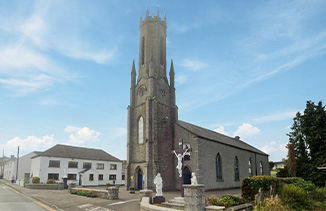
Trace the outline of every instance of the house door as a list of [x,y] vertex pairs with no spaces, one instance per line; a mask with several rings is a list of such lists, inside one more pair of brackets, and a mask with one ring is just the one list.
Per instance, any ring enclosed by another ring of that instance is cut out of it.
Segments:
[[143,188],[143,173],[141,169],[139,167],[137,175],[138,180],[137,181],[137,188],[138,190],[142,190]]
[[79,186],[83,185],[82,184],[82,175],[79,175]]
[[191,184],[191,173],[190,169],[186,166],[186,168],[185,166],[183,170],[184,184]]

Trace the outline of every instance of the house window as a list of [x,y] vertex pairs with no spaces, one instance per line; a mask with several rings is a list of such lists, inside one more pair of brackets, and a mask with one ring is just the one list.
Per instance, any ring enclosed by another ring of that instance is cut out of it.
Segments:
[[139,118],[138,127],[138,132],[139,144],[143,144],[144,140],[143,133],[144,128],[143,125],[143,117],[141,117]]
[[92,163],[86,162],[83,163],[83,168],[86,169],[91,169]]
[[109,180],[116,180],[116,175],[114,174],[110,174],[109,176]]
[[122,175],[122,180],[125,180],[125,175]]
[[260,165],[260,175],[263,175],[263,165],[261,160]]
[[97,169],[104,169],[104,163],[97,163]]
[[89,181],[93,181],[94,179],[94,174],[89,174]]
[[117,165],[115,164],[110,164],[110,170],[117,170]]
[[103,174],[99,174],[98,176],[98,180],[103,180]]
[[235,181],[239,181],[239,162],[237,156],[235,156],[234,165],[234,169]]
[[216,177],[217,181],[221,181],[223,179],[222,176],[222,168],[221,157],[219,153],[218,153],[216,157]]
[[54,160],[49,160],[49,167],[60,167],[60,161]]
[[68,168],[78,168],[78,162],[70,161],[68,163]]
[[59,180],[59,174],[57,173],[49,173],[48,176],[48,181],[50,179]]
[[249,177],[252,177],[253,175],[252,169],[252,165],[251,158],[249,160]]
[[68,174],[67,177],[68,175],[68,180],[76,180],[76,174]]

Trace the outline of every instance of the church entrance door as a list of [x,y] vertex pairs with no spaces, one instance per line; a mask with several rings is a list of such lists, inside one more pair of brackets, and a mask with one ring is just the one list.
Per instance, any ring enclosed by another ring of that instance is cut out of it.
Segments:
[[138,190],[142,190],[143,188],[143,173],[141,169],[139,167],[137,174],[137,188]]
[[190,169],[186,166],[185,168],[184,166],[183,172],[184,184],[191,184],[191,173]]

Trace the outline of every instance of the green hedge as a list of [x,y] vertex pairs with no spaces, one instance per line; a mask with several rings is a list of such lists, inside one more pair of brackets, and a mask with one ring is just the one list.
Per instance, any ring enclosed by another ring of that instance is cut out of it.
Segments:
[[271,186],[272,188],[272,194],[275,195],[275,194],[281,192],[280,188],[285,184],[295,184],[302,188],[306,190],[308,190],[314,187],[312,183],[306,181],[301,178],[295,177],[281,178],[277,178],[269,176],[256,176],[252,177],[249,177],[242,180],[241,189],[241,194],[243,199],[247,201],[254,201],[255,197],[261,187],[263,191],[271,191]]

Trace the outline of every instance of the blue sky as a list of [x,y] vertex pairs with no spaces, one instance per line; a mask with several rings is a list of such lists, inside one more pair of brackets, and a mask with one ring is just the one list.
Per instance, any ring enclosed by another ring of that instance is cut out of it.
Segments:
[[151,15],[159,7],[161,17],[167,14],[167,61],[173,59],[176,73],[176,98],[179,109],[179,119],[232,136],[238,135],[246,142],[270,154],[270,160],[277,161],[286,157],[287,134],[297,111],[303,111],[307,100],[318,102],[326,98],[326,0],[294,1],[147,1],[15,1],[0,0],[0,149],[5,151],[5,155],[16,154],[18,144],[22,155],[35,150],[44,150],[58,143],[89,147],[100,148],[121,159],[126,159],[126,148],[127,108],[129,103],[130,74],[133,58],[138,65],[139,45],[139,13],[145,14],[147,3]]

